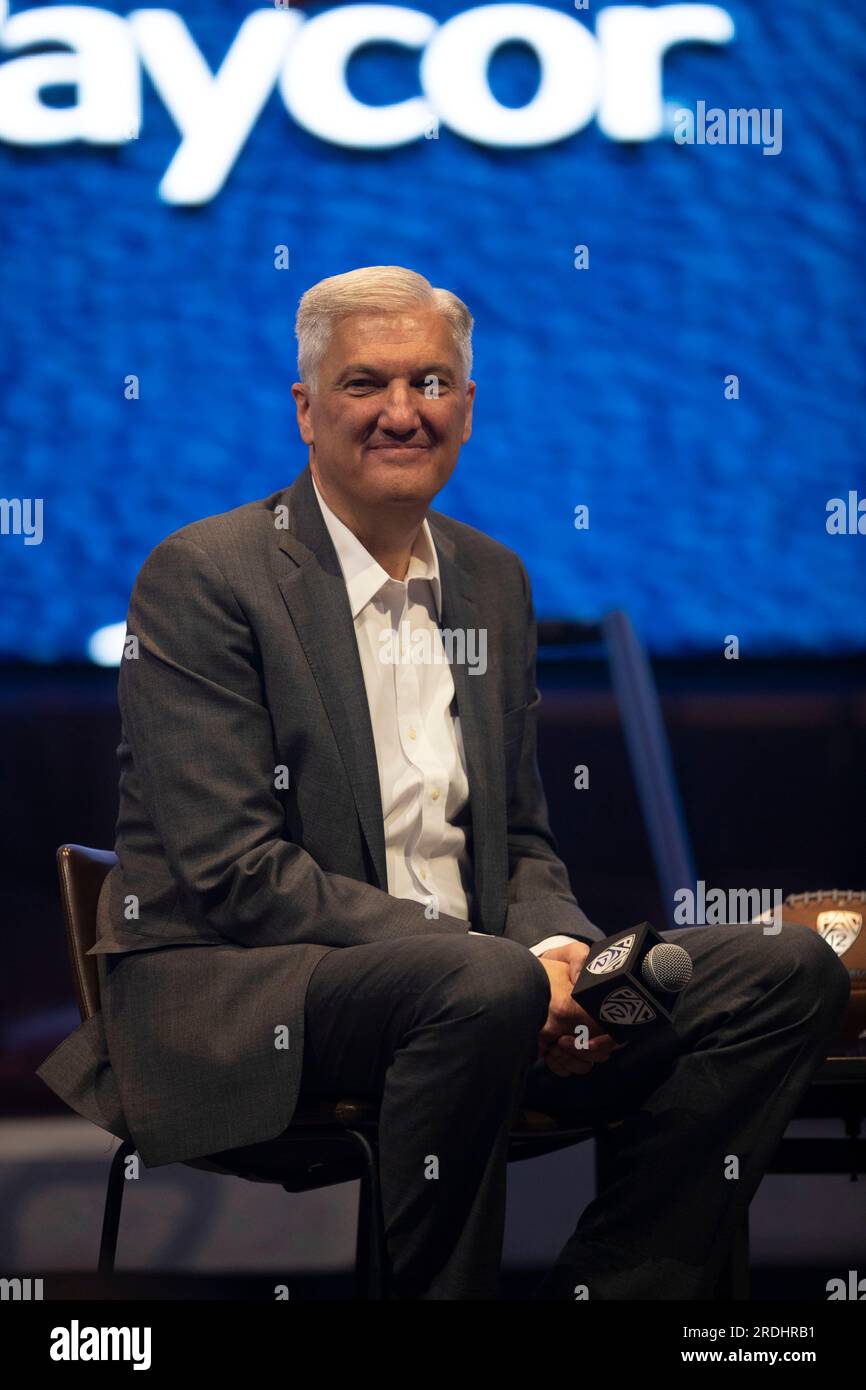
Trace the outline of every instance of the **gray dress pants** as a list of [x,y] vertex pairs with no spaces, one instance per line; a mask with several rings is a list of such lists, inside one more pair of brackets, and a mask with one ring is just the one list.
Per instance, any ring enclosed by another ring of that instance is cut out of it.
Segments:
[[349,1095],[380,1101],[379,1153],[386,1238],[394,1299],[496,1299],[504,1228],[509,1130],[520,1105],[553,1111],[582,1123],[616,1117],[604,1190],[582,1211],[564,1212],[564,1247],[534,1296],[545,1299],[709,1299],[738,1220],[745,1213],[801,1096],[827,1053],[845,1011],[850,989],[848,973],[830,947],[806,927],[786,925],[775,935],[751,924],[667,930],[662,936],[685,947],[694,962],[694,976],[679,999],[672,1030],[649,1031],[582,1076],[557,1077],[537,1057],[538,1034],[547,1017],[549,986],[545,969],[526,947],[505,938],[431,935],[333,950],[315,967],[306,996],[302,1097]]

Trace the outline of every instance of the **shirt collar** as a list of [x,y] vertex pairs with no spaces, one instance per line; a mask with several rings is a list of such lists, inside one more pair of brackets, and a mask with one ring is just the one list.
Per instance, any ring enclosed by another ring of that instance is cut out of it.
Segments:
[[[344,575],[353,619],[360,613],[370,600],[376,596],[384,584],[393,579],[367,550],[354,534],[328,506],[311,476],[315,494]],[[437,552],[426,516],[417,535],[404,583],[418,578],[430,581],[436,606],[437,621],[441,621],[441,582]]]

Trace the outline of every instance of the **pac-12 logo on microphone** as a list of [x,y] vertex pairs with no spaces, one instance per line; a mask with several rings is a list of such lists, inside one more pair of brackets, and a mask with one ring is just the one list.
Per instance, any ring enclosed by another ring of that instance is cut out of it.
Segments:
[[609,993],[601,1008],[599,1016],[604,1021],[609,1023],[635,1025],[653,1021],[656,1016],[655,1012],[641,995],[628,986],[623,986]]
[[600,974],[608,973],[620,967],[627,958],[634,944],[635,934],[631,933],[612,943],[589,963],[587,969],[589,973]]

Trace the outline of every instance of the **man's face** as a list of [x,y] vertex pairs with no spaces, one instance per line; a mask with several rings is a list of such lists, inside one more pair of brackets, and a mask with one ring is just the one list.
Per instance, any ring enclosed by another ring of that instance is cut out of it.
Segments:
[[475,382],[463,383],[460,361],[447,320],[435,310],[421,308],[411,311],[352,314],[337,322],[320,366],[315,394],[300,382],[293,386],[299,427],[304,442],[312,446],[311,465],[314,476],[335,494],[366,509],[372,504],[428,504],[452,476],[462,444],[470,438]]

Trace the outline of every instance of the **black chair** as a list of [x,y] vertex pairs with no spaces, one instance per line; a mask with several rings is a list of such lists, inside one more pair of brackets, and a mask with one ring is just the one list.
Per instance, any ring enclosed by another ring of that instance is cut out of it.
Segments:
[[[287,1130],[269,1141],[185,1161],[187,1166],[258,1182],[273,1183],[295,1194],[360,1178],[360,1197],[356,1244],[355,1298],[378,1301],[388,1297],[389,1276],[379,1181],[377,1132],[378,1110],[373,1102],[347,1097],[299,1105]],[[116,858],[115,853],[66,843],[57,850],[57,862],[69,953],[82,1022],[101,1008],[96,958],[85,954],[96,941],[96,911],[101,886]],[[623,1121],[615,1119],[589,1126],[569,1127],[551,1115],[521,1108],[510,1137],[509,1162],[537,1157],[596,1137]],[[98,1266],[100,1276],[113,1275],[125,1179],[125,1162],[136,1150],[133,1142],[123,1140],[113,1157],[108,1182]]]

